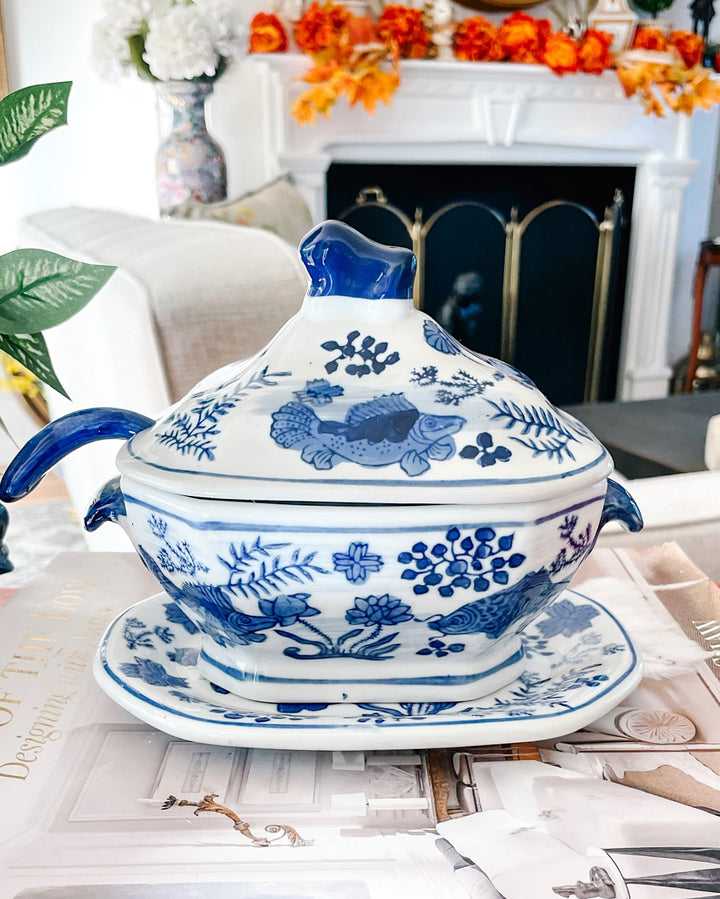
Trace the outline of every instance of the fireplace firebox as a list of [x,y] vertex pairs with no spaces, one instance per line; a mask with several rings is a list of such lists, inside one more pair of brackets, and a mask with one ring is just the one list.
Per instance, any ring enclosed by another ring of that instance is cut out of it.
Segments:
[[376,241],[411,247],[419,258],[415,302],[470,348],[519,366],[557,405],[615,399],[631,214],[635,172],[632,167],[423,165],[331,164],[327,174],[327,214],[345,220]]

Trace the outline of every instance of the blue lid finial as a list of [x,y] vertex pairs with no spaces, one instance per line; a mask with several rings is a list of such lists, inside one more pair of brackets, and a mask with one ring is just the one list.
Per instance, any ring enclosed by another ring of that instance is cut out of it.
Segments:
[[330,220],[321,224],[306,235],[302,241],[299,250],[301,259],[311,279],[311,285],[308,291],[308,296],[345,296],[368,299],[381,299],[385,298],[406,299],[412,298],[416,261],[414,254],[406,248],[392,247],[372,241],[349,226],[339,221]]

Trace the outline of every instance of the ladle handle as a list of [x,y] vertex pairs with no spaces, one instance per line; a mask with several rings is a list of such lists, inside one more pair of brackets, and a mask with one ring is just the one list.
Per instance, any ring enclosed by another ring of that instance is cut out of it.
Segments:
[[33,490],[54,465],[75,449],[98,440],[109,439],[126,439],[153,425],[154,421],[146,416],[128,410],[101,407],[72,412],[51,422],[35,435],[20,449],[7,468],[0,482],[0,499],[9,502],[23,498]]

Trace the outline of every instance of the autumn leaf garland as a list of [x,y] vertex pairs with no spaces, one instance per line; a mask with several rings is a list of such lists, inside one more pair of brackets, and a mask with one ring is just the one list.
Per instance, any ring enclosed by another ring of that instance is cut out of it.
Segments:
[[[667,36],[656,28],[638,27],[631,51],[613,56],[610,51],[612,36],[600,30],[587,29],[580,40],[553,30],[549,20],[514,11],[497,26],[481,15],[470,17],[454,24],[452,47],[455,58],[462,61],[544,64],[558,75],[580,72],[598,75],[614,66],[626,96],[638,95],[647,114],[663,116],[666,109],[691,114],[697,107],[706,108],[720,101],[720,88],[702,66],[704,40],[690,31],[676,31]],[[341,3],[313,1],[293,27],[293,39],[298,49],[312,58],[312,65],[303,78],[310,86],[294,103],[291,111],[300,124],[313,124],[319,115],[327,117],[340,97],[344,96],[351,107],[360,104],[371,114],[378,102],[389,103],[400,82],[400,59],[431,59],[435,52],[431,29],[423,10],[396,4],[387,6],[377,20],[351,14]],[[287,52],[291,42],[283,22],[274,14],[258,13],[251,23],[249,46],[250,53]]]

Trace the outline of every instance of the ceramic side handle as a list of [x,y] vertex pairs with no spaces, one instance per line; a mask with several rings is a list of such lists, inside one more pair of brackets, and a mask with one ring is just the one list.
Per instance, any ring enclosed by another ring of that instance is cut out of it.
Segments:
[[118,522],[126,517],[126,509],[123,495],[120,486],[120,477],[115,477],[107,482],[98,492],[89,507],[84,519],[84,525],[87,531],[91,532],[97,530],[105,521]]
[[610,521],[617,520],[628,530],[632,532],[639,532],[643,526],[643,521],[641,513],[636,503],[627,491],[619,484],[611,479],[607,480],[607,489],[604,506],[602,511],[598,531]]
[[23,498],[35,488],[52,467],[73,450],[97,440],[119,438],[126,439],[154,424],[153,420],[143,415],[126,410],[113,408],[92,408],[71,413],[50,423],[30,439],[19,451],[10,463],[0,483],[0,498],[5,501],[12,501]]

